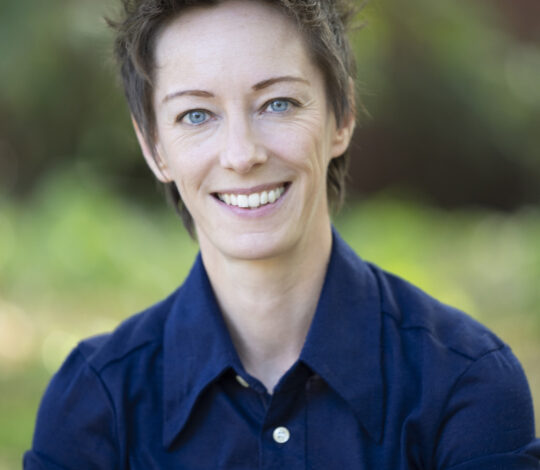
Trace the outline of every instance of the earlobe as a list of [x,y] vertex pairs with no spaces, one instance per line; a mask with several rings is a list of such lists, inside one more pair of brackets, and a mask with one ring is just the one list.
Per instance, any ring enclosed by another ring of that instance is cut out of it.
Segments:
[[146,162],[158,180],[164,183],[168,183],[172,181],[172,179],[169,175],[167,165],[163,158],[162,158],[158,149],[152,150],[149,145],[133,116],[131,116],[134,129],[142,152]]

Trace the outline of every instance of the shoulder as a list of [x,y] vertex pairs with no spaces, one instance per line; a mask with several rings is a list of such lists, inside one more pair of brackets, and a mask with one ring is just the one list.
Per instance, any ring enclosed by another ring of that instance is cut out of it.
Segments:
[[140,364],[147,362],[146,358],[160,353],[162,348],[163,336],[166,321],[171,311],[175,296],[174,293],[166,299],[139,313],[123,321],[113,332],[92,337],[81,341],[73,350],[53,377],[47,389],[45,397],[61,394],[65,399],[68,393],[86,395],[91,382],[96,389],[101,390],[100,396],[107,402],[111,399],[112,387],[122,382],[124,377],[129,375],[131,369],[136,369],[139,375],[142,371]]
[[118,363],[132,355],[148,353],[154,349],[161,348],[165,324],[172,309],[178,290],[165,299],[123,321],[113,332],[88,338],[80,342],[76,351],[83,356],[88,365],[98,373],[112,364]]
[[[71,353],[50,381],[40,404],[34,435],[32,450],[25,455],[25,468],[41,468],[47,461],[47,469],[53,463],[62,468],[118,468],[121,451],[121,437],[124,433],[121,416],[125,390],[143,390],[159,373],[159,368],[155,367],[161,353],[163,333],[167,319],[172,309],[176,292],[169,297],[121,323],[116,330],[111,333],[93,337],[82,341]],[[94,451],[99,446],[100,452]]]
[[383,325],[383,361],[389,386],[387,390],[388,409],[398,409],[405,395],[407,409],[399,416],[407,416],[406,421],[396,420],[395,424],[406,436],[409,429],[415,429],[414,439],[420,439],[430,451],[430,460],[437,462],[436,468],[486,468],[490,462],[508,462],[508,468],[518,462],[537,465],[540,452],[540,442],[534,439],[534,416],[529,385],[520,363],[507,345],[486,327],[462,311],[442,303],[410,283],[373,265],[368,265],[378,285]]
[[456,354],[474,361],[491,352],[500,350],[505,346],[504,342],[500,339],[486,327],[462,311],[439,301],[419,288],[399,277],[383,270],[373,264],[369,265],[377,280],[380,293],[382,314],[389,318],[394,327],[402,334],[417,333],[434,343],[439,347],[443,347]]
[[[332,292],[332,300],[338,302],[346,302],[356,305],[357,314],[364,312],[368,303],[377,309],[384,327],[383,333],[389,343],[385,346],[392,347],[415,359],[411,364],[417,367],[436,361],[436,357],[446,356],[456,367],[465,366],[491,352],[499,351],[506,345],[494,333],[470,316],[456,308],[446,305],[404,279],[360,258],[334,230],[334,246],[327,276],[332,279],[337,287]],[[427,362],[421,362],[422,357]]]

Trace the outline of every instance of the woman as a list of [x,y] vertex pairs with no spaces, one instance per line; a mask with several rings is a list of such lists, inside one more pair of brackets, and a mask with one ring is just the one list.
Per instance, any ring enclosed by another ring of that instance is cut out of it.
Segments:
[[125,3],[126,18],[118,24],[117,52],[137,136],[149,167],[177,200],[186,225],[199,241],[201,252],[184,284],[167,299],[123,323],[114,333],[81,342],[50,383],[40,408],[32,450],[24,456],[26,469],[111,469],[115,468],[250,469],[360,468],[373,469],[537,469],[540,465],[540,443],[535,440],[531,397],[521,367],[506,345],[471,318],[434,300],[407,283],[359,259],[331,227],[329,205],[342,195],[346,153],[354,128],[353,63],[343,27],[350,10],[346,1],[271,0],[177,1],[142,0]]

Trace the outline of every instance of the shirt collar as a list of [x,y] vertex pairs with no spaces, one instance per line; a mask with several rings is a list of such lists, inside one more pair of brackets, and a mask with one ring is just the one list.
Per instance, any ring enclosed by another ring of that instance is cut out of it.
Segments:
[[332,252],[318,306],[303,349],[299,358],[315,372],[349,404],[371,438],[378,442],[381,438],[383,426],[384,387],[382,370],[381,321],[381,302],[377,280],[367,263],[361,260],[341,238],[334,229]]
[[187,278],[179,290],[165,325],[164,339],[163,404],[163,444],[168,448],[185,425],[198,398],[206,387],[229,369],[243,370],[213,292],[201,258],[199,254]]
[[[331,256],[317,309],[300,358],[348,403],[372,439],[379,441],[382,433],[383,419],[383,383],[381,361],[381,304],[377,282],[369,267],[355,254],[334,230]],[[185,425],[198,398],[205,388],[230,368],[238,373],[243,370],[219,308],[199,254],[187,279],[179,290],[165,327],[164,340],[164,412],[163,443],[168,448]]]

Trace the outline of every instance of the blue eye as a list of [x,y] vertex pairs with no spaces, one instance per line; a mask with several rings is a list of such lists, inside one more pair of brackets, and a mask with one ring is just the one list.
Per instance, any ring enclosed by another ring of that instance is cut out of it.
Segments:
[[209,119],[209,116],[207,112],[203,110],[194,110],[188,112],[182,116],[181,121],[187,120],[188,123],[194,125],[198,125],[203,123]]
[[267,107],[267,110],[277,113],[281,113],[285,112],[289,110],[291,104],[289,100],[283,99],[276,99],[272,101],[271,101]]

